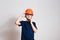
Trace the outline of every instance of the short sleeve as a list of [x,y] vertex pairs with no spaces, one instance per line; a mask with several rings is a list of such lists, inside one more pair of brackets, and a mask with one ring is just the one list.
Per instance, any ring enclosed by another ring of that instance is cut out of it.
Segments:
[[21,25],[17,25],[19,26],[22,26],[22,24],[23,21],[19,21],[20,24],[21,22]]
[[33,22],[33,26],[34,25],[36,29],[38,29],[35,22]]

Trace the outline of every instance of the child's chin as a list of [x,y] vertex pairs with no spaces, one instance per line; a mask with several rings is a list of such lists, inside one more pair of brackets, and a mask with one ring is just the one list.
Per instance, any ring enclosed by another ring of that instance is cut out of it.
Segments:
[[32,19],[27,19],[29,21]]
[[30,20],[32,19],[27,19]]

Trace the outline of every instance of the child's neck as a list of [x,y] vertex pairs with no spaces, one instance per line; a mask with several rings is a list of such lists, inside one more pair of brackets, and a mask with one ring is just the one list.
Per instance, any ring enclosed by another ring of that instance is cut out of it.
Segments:
[[28,19],[25,21],[30,22]]

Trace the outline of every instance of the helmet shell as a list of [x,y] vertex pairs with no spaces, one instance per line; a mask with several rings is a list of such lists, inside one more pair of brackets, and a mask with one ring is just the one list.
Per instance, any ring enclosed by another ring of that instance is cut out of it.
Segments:
[[25,12],[25,14],[32,15],[33,15],[33,13],[32,9],[26,9]]

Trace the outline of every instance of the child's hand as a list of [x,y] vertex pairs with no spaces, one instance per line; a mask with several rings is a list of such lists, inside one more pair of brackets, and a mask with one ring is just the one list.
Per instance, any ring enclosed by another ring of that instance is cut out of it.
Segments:
[[30,18],[30,23],[32,23],[32,20]]

